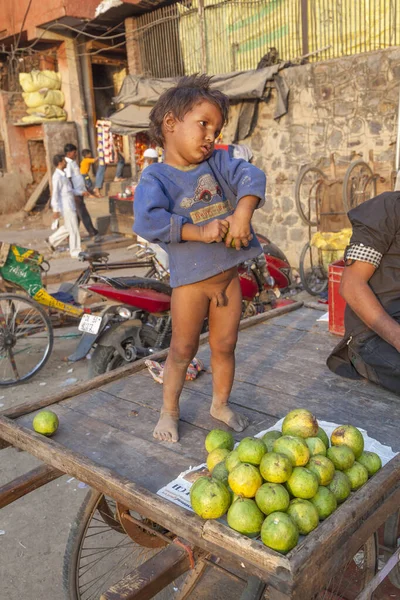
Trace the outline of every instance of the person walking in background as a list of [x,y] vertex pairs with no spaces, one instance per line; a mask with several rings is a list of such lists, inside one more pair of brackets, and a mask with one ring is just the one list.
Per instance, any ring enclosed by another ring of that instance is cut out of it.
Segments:
[[68,179],[70,179],[72,186],[76,194],[75,199],[78,221],[82,221],[90,237],[94,238],[94,241],[100,241],[100,238],[96,229],[93,224],[89,213],[85,204],[84,197],[88,195],[86,188],[84,179],[81,173],[78,165],[76,161],[77,155],[77,147],[73,144],[66,144],[64,147],[65,159],[67,164],[66,167],[66,175]]
[[53,163],[56,168],[52,177],[52,186],[51,207],[53,211],[53,219],[56,224],[62,216],[63,222],[54,233],[50,235],[46,241],[49,247],[53,250],[69,238],[69,251],[72,258],[77,258],[81,250],[81,242],[74,195],[76,195],[76,191],[73,189],[70,181],[67,177],[65,171],[66,163],[65,156],[56,154],[53,158]]
[[80,172],[84,179],[86,188],[89,193],[92,197],[94,196],[93,191],[93,183],[90,176],[90,168],[97,160],[98,162],[98,157],[94,158],[92,157],[92,153],[90,149],[82,149],[82,159],[80,163]]
[[96,175],[94,193],[97,197],[101,197],[100,191],[103,186],[105,174],[107,166],[117,163],[114,182],[121,182],[125,180],[122,176],[125,164],[125,160],[122,151],[122,140],[121,136],[112,134],[111,129],[111,122],[103,119],[96,121],[98,144],[97,151],[99,160]]

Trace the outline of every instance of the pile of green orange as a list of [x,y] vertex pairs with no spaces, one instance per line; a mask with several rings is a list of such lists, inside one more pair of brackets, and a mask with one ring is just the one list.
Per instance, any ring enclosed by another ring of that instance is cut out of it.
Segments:
[[233,529],[252,538],[261,535],[261,540],[267,546],[286,555],[297,544],[300,534],[306,535],[316,528],[319,522],[327,518],[354,491],[358,489],[381,468],[382,464],[378,455],[364,450],[364,440],[360,431],[352,425],[341,425],[334,430],[330,440],[311,412],[305,409],[297,409],[290,412],[283,421],[282,431],[269,431],[261,438],[246,437],[235,448],[232,434],[222,430],[213,430],[206,437],[205,446],[208,453],[207,464],[210,475],[201,477],[193,484],[190,493],[191,505],[194,511],[204,519],[215,519],[227,514],[227,523]]

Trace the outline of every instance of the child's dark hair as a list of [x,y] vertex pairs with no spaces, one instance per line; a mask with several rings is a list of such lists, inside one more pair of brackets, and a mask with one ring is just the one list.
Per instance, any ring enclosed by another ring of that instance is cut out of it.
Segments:
[[82,157],[84,158],[88,157],[92,155],[92,153],[90,149],[83,149],[82,152]]
[[57,154],[53,156],[53,164],[56,168],[60,164],[65,157],[63,154]]
[[204,74],[194,74],[196,75],[182,77],[176,85],[163,93],[151,111],[149,116],[150,122],[150,137],[159,145],[163,147],[165,141],[162,129],[163,120],[166,114],[170,112],[179,120],[183,120],[184,117],[194,106],[203,101],[208,101],[216,105],[220,109],[224,125],[228,118],[229,102],[228,97],[218,90],[210,88],[210,83],[211,77]]

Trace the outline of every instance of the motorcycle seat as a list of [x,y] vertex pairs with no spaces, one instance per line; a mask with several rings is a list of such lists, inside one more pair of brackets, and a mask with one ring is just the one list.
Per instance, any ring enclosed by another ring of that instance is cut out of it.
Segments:
[[109,257],[109,253],[104,251],[100,251],[93,250],[89,251],[86,251],[80,252],[78,256],[79,260],[83,261],[94,262],[99,261],[103,259],[107,259]]
[[172,290],[169,285],[157,280],[152,278],[138,277],[114,277],[109,279],[116,287],[121,289],[125,289],[133,287],[137,289],[151,289],[157,292],[165,294],[169,296],[172,294]]

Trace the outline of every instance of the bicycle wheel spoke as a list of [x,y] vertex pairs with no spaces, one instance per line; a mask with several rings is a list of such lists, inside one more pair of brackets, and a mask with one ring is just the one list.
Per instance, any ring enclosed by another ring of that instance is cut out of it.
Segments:
[[15,379],[18,380],[19,378],[19,374],[15,360],[14,354],[13,353],[11,349],[9,349],[8,352],[9,359],[14,373]]

